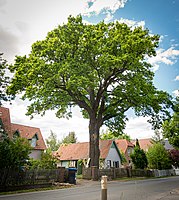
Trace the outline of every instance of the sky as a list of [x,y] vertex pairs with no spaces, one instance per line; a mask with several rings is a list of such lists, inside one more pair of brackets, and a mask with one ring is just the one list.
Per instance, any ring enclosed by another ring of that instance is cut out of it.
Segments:
[[[149,58],[148,62],[152,64],[155,73],[154,84],[158,89],[163,90],[174,96],[179,95],[179,7],[179,0],[92,0],[14,0],[0,0],[0,52],[4,53],[4,57],[10,65],[14,61],[15,55],[28,55],[31,49],[31,45],[38,40],[43,40],[49,31],[66,22],[69,15],[75,16],[81,14],[85,22],[96,24],[103,19],[106,23],[117,20],[126,23],[130,26],[141,26],[150,30],[150,34],[160,34],[160,43],[156,57]],[[74,108],[73,112],[73,116],[70,120],[64,119],[58,119],[53,111],[47,111],[45,117],[37,116],[31,120],[25,115],[27,106],[29,105],[29,101],[23,101],[18,97],[10,104],[5,102],[2,106],[10,108],[11,120],[14,123],[37,127],[40,128],[44,138],[48,137],[51,130],[57,134],[58,139],[63,139],[70,131],[75,131],[79,142],[85,141],[89,141],[88,126],[88,120],[83,118],[78,107]],[[130,135],[132,139],[139,138],[148,138],[153,136],[154,132],[147,120],[149,118],[137,117],[130,115],[126,127],[125,132]],[[105,131],[105,126],[100,129]]]

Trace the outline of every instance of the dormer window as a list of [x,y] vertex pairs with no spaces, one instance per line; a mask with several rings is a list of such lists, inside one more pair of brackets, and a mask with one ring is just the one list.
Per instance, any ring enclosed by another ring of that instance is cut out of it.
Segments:
[[32,147],[36,147],[37,142],[38,138],[37,132],[32,138],[31,141],[31,145]]

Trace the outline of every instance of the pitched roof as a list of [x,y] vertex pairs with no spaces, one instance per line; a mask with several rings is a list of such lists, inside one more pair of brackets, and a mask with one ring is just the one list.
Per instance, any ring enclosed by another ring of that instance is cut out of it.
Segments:
[[124,153],[125,153],[128,147],[134,147],[134,144],[133,144],[127,140],[125,139],[117,139],[119,140],[115,140],[116,144],[117,144],[118,148],[119,149]]
[[[152,147],[152,139],[151,138],[147,138],[145,139],[141,139],[137,140],[139,141],[140,148],[144,150],[145,151],[147,151],[148,150],[151,145]],[[136,143],[136,141],[131,142],[135,145]]]
[[41,132],[39,128],[33,127],[22,125],[11,123],[10,114],[9,108],[0,107],[0,117],[3,124],[5,130],[9,137],[12,138],[14,133],[18,130],[21,137],[29,139],[33,139],[32,138],[36,133],[38,137],[36,148],[35,146],[34,149],[41,150],[47,149],[46,148],[46,146],[42,136]]
[[[81,143],[77,143],[73,144],[61,145],[58,150],[55,154],[55,157],[56,155],[58,159],[63,160],[74,160],[85,159],[89,158],[89,142],[85,142]],[[109,150],[113,142],[112,140],[100,140],[99,143],[100,154],[100,158],[101,158],[105,159],[107,156],[109,152]]]
[[15,133],[13,132],[18,131],[20,135],[20,137],[30,139],[32,139],[36,134],[38,137],[37,143],[35,148],[34,146],[34,149],[43,150],[47,149],[46,148],[46,146],[42,136],[41,132],[39,128],[22,125],[16,124],[11,123],[13,124],[11,124],[12,128],[12,132]]

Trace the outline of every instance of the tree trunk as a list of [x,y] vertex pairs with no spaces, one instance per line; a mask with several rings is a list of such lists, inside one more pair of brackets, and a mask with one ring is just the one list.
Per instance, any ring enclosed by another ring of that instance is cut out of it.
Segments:
[[99,160],[100,156],[99,143],[99,132],[100,126],[99,126],[97,121],[94,117],[93,119],[90,119],[89,126],[89,135],[90,139],[89,148],[89,158],[91,159],[90,162],[90,166],[97,166],[98,169],[99,167]]

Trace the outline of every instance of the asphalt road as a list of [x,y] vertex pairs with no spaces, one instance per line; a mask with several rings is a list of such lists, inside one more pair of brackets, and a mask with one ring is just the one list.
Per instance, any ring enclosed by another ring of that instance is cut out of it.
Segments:
[[[112,181],[108,182],[108,200],[179,200],[179,176],[175,177],[155,179],[151,179],[134,181],[120,182],[122,181]],[[101,199],[100,195],[101,191],[100,186],[100,182],[95,182],[89,181],[71,188],[57,190],[45,191],[35,192],[20,194],[6,195],[0,196],[0,200],[99,200]]]

